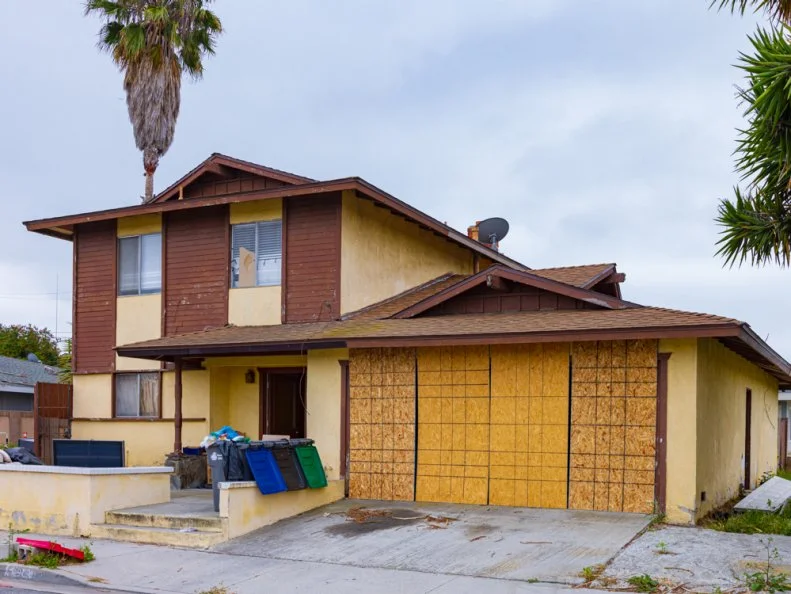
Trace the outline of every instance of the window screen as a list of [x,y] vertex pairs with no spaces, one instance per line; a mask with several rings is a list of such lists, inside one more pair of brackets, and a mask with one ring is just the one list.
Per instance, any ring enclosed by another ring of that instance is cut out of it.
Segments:
[[159,373],[126,373],[116,375],[115,413],[115,417],[159,417]]
[[162,241],[160,233],[120,238],[119,242],[118,269],[118,290],[120,295],[134,295],[156,293],[161,290],[161,277]]
[[272,286],[281,284],[282,245],[282,220],[277,220],[252,223],[237,224],[232,227],[232,246],[231,261],[232,279],[231,286],[236,287]]

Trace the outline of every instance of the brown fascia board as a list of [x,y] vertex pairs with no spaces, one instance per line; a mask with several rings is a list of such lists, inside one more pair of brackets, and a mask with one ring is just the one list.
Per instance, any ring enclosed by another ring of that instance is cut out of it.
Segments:
[[478,273],[460,281],[456,284],[405,309],[390,317],[399,319],[410,318],[426,311],[468,290],[485,282],[489,276],[496,276],[509,280],[585,301],[589,303],[610,309],[623,309],[641,306],[614,297],[552,280],[524,271],[516,271],[500,265],[494,265]]
[[[266,199],[307,196],[323,193],[347,190],[353,190],[388,207],[416,223],[424,226],[433,232],[472,250],[493,260],[519,270],[530,270],[526,266],[466,236],[422,212],[391,196],[360,178],[353,177],[321,182],[307,183],[268,190],[255,191],[203,198],[193,198],[185,200],[154,202],[132,206],[23,222],[27,230],[52,235],[53,227],[67,227],[79,224],[139,215],[165,212]],[[54,235],[65,240],[71,237],[65,234]]]
[[260,165],[218,153],[213,153],[212,155],[170,186],[155,196],[149,203],[159,203],[168,200],[182,186],[188,185],[205,173],[210,171],[209,165],[222,165],[249,173],[266,176],[290,184],[297,184],[314,183],[316,180]]
[[748,325],[744,324],[741,328],[741,332],[738,338],[753,350],[758,353],[772,365],[781,371],[786,376],[787,381],[791,382],[791,365],[778,353],[773,349],[752,330]]
[[174,357],[202,357],[304,352],[311,349],[436,346],[486,344],[518,344],[608,340],[678,338],[739,338],[742,325],[734,324],[705,324],[693,326],[668,326],[633,328],[595,329],[516,333],[414,336],[410,337],[349,337],[329,340],[321,337],[302,340],[272,343],[231,343],[200,345],[163,346],[145,345],[138,346],[132,345],[115,347],[115,351],[120,356],[161,360],[170,360]]
[[616,268],[616,264],[611,264],[606,268],[587,281],[581,288],[590,289],[600,282],[604,280],[610,276],[615,272]]

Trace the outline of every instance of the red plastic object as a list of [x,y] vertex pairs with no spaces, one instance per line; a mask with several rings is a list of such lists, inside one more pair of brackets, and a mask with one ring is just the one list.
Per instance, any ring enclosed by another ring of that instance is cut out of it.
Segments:
[[51,552],[68,556],[84,562],[84,554],[81,550],[68,548],[54,542],[29,539],[20,537],[17,537],[16,542],[21,545],[29,546],[38,549],[51,551]]

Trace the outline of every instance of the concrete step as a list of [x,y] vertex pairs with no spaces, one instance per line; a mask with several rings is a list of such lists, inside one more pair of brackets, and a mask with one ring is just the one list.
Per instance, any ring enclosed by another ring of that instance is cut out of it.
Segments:
[[133,526],[107,523],[109,524],[97,524],[91,526],[91,537],[145,544],[152,544],[200,549],[204,549],[225,541],[222,531],[212,531],[198,530],[186,532],[176,529],[146,526]]
[[203,532],[222,532],[223,528],[222,520],[217,516],[176,515],[155,513],[147,513],[129,510],[118,510],[105,512],[105,524],[135,527],[146,527],[179,530],[186,528],[193,528]]

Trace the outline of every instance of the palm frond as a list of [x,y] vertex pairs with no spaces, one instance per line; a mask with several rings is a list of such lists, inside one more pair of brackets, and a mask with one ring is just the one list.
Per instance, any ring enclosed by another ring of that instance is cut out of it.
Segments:
[[733,13],[745,14],[749,10],[756,12],[764,12],[773,20],[784,22],[789,22],[791,19],[791,0],[712,0],[709,7],[717,7],[717,10],[728,10]]
[[744,195],[739,188],[735,188],[735,200],[723,200],[720,204],[716,220],[723,228],[716,253],[724,258],[727,266],[741,265],[747,261],[756,266],[774,263],[784,267],[791,265],[791,201],[787,195],[783,197],[778,196]]

